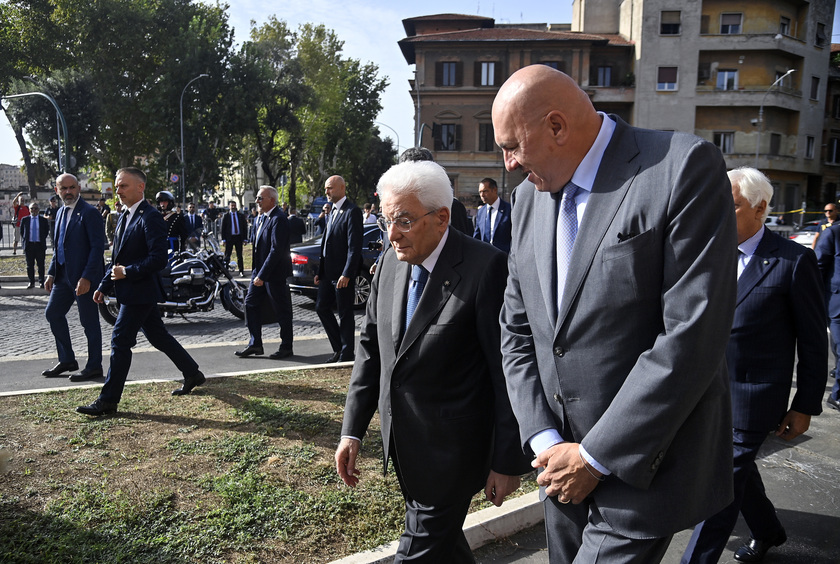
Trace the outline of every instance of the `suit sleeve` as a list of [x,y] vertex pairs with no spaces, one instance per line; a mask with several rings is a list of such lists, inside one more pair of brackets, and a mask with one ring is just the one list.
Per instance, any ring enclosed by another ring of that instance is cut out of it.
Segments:
[[383,268],[379,267],[373,277],[370,294],[356,349],[355,358],[346,401],[341,434],[362,439],[377,408],[380,393],[381,363],[377,327],[377,308],[379,284]]
[[348,248],[347,257],[344,268],[341,275],[353,280],[360,267],[362,258],[363,220],[361,209],[355,206],[350,209],[347,226]]
[[[163,269],[167,262],[168,245],[167,240],[167,229],[165,221],[160,213],[147,213],[137,220],[139,221],[148,251],[148,255],[132,264],[124,265],[126,273],[126,278],[131,279],[150,277]],[[134,241],[127,239],[125,244],[130,245]]]
[[824,291],[815,255],[811,249],[806,249],[805,253],[799,256],[794,267],[791,292],[792,308],[797,344],[796,392],[790,406],[791,410],[810,415],[818,415],[822,412],[821,402],[825,387],[825,372],[828,361],[828,346],[826,330]]
[[502,307],[507,273],[506,256],[499,252],[483,274],[478,290],[475,303],[477,336],[487,363],[494,393],[494,445],[491,463],[491,468],[498,473],[506,475],[521,475],[531,470],[531,466],[520,445],[518,424],[513,412],[507,390],[502,364],[502,358],[500,346],[500,327],[498,314]]
[[484,222],[483,213],[486,213],[486,209],[481,207],[477,213],[475,225],[473,233],[473,238],[480,239],[482,238],[480,227]]
[[81,274],[81,278],[84,278],[96,284],[98,275],[102,271],[102,267],[105,244],[105,238],[104,223],[102,217],[96,212],[95,208],[88,208],[82,220],[84,228],[84,234],[87,238],[90,251],[86,259],[85,266]]
[[817,261],[823,282],[826,297],[830,295],[832,291],[831,282],[834,272],[835,250],[835,229],[826,229],[817,240],[816,250]]
[[258,275],[261,280],[269,280],[273,272],[282,265],[284,249],[288,250],[289,246],[289,224],[284,214],[280,213],[277,216],[270,219],[274,224],[271,232],[271,246],[265,261]]

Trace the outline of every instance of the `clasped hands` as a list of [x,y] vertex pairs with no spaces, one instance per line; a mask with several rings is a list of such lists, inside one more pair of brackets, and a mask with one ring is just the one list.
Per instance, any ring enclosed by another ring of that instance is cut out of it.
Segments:
[[544,468],[537,478],[537,483],[546,489],[547,496],[557,496],[560,503],[581,503],[592,492],[599,482],[600,473],[594,467],[585,465],[579,450],[579,444],[575,443],[564,442],[555,445],[541,452],[532,463],[533,468]]

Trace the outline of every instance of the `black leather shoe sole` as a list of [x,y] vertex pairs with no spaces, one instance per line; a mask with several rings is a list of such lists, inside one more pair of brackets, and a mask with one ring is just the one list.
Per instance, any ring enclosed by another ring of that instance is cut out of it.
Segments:
[[89,370],[85,369],[80,372],[69,376],[69,380],[72,382],[77,382],[89,380],[103,377],[104,375],[102,370]]
[[92,403],[86,406],[79,406],[76,408],[76,412],[87,415],[94,416],[99,416],[116,413],[117,409],[117,404],[112,404],[101,401],[97,399]]
[[48,377],[55,377],[60,376],[64,373],[78,370],[78,362],[74,361],[75,362],[68,362],[64,363],[60,362],[51,369],[45,370],[42,373],[43,376]]
[[200,370],[197,374],[190,378],[185,378],[184,385],[180,388],[172,391],[171,394],[174,396],[188,395],[194,388],[203,384],[206,382],[206,378]]
[[268,357],[273,360],[278,360],[286,358],[292,356],[294,354],[292,349],[281,349],[273,353]]
[[240,351],[235,351],[235,355],[242,358],[254,355],[263,355],[265,350],[261,347],[252,347],[250,346],[245,349]]
[[787,538],[784,530],[780,530],[777,534],[775,538],[767,541],[752,539],[747,543],[743,545],[734,553],[734,559],[740,562],[749,562],[753,563],[762,561],[766,554],[770,548],[779,546],[786,542]]

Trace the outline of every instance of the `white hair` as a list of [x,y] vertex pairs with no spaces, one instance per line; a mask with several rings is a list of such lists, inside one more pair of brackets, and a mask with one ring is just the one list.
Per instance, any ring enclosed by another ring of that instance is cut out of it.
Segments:
[[737,187],[742,197],[755,209],[763,200],[767,205],[763,214],[762,221],[766,220],[771,210],[770,203],[774,194],[774,190],[768,178],[761,172],[754,168],[745,166],[734,169],[728,172],[729,179],[733,187]]
[[414,195],[427,211],[434,211],[443,208],[451,209],[453,193],[449,177],[441,166],[434,162],[428,161],[408,161],[393,166],[383,174],[377,185],[377,191],[382,201],[391,196]]

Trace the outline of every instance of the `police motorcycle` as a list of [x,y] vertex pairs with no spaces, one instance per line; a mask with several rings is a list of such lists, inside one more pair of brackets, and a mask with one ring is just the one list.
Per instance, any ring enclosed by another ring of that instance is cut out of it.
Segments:
[[[245,319],[245,298],[248,287],[235,279],[224,259],[224,253],[214,235],[194,233],[188,236],[186,250],[176,251],[170,248],[168,265],[160,272],[165,301],[157,305],[162,314],[185,314],[213,310],[216,298],[220,299],[224,308],[239,319]],[[115,323],[120,307],[114,296],[105,296],[104,302],[99,305],[99,311],[102,318],[111,325]]]

